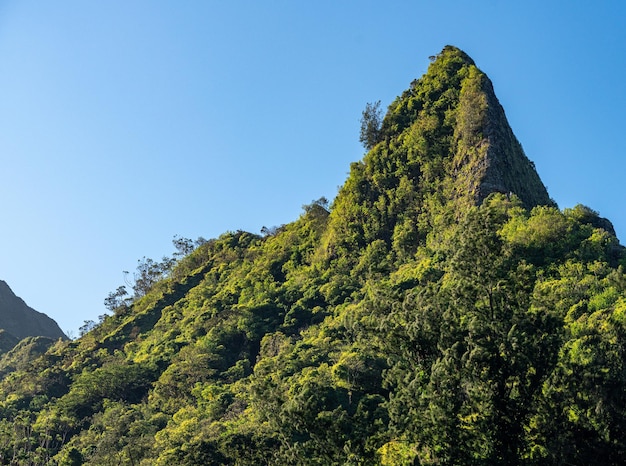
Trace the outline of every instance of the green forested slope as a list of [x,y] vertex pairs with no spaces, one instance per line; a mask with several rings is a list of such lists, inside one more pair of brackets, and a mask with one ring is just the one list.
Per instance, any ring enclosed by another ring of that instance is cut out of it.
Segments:
[[352,164],[349,176],[330,209],[323,198],[306,206],[299,220],[259,235],[236,231],[187,249],[166,264],[141,262],[133,297],[112,294],[108,302],[115,312],[75,341],[58,341],[42,356],[23,356],[4,363],[0,388],[0,464],[119,465],[230,465],[589,464],[623,464],[626,460],[626,373],[624,365],[626,318],[626,257],[609,223],[584,205],[559,212],[511,131],[487,77],[459,50],[448,46],[434,60],[427,73],[391,104],[364,159]]

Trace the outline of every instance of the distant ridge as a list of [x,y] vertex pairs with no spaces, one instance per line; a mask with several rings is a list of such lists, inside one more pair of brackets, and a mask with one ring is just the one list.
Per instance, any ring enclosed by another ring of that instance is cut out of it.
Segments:
[[58,338],[67,339],[67,337],[60,328],[56,322],[45,314],[37,311],[28,306],[20,297],[16,296],[9,286],[5,281],[0,280],[0,328],[7,334],[14,337],[18,340],[31,336],[43,336],[58,339]]

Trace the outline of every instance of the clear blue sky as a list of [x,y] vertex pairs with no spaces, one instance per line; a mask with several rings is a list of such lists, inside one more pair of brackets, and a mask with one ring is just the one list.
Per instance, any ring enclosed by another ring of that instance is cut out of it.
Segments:
[[133,271],[142,256],[157,259],[172,252],[172,236],[213,238],[230,229],[251,231],[296,220],[303,205],[322,196],[333,198],[347,175],[350,163],[364,156],[358,141],[359,119],[366,102],[381,100],[385,106],[427,70],[428,58],[450,43],[466,51],[490,77],[515,133],[561,209],[582,202],[612,220],[622,241],[626,238],[626,146],[624,109],[626,105],[626,3],[615,1],[314,1],[185,1],[127,0],[39,2],[27,0],[0,1],[0,219],[0,277],[32,307],[53,317],[63,330],[75,333],[84,320],[104,314],[103,298],[123,282],[123,270]]

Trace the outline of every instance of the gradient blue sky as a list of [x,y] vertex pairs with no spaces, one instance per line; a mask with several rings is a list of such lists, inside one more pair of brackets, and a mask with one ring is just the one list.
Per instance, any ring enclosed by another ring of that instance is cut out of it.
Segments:
[[172,252],[172,236],[211,238],[231,229],[258,232],[263,227],[290,222],[300,215],[302,205],[322,196],[333,198],[347,175],[350,163],[364,156],[358,141],[359,119],[366,102],[381,100],[385,107],[427,69],[429,58],[449,43],[466,51],[491,78],[513,129],[561,209],[582,202],[612,220],[622,241],[626,236],[625,208],[626,3],[615,1],[303,1],[188,1],[127,0],[47,2],[4,0],[0,4],[0,277],[31,306],[53,317],[64,330],[75,334],[83,321],[104,313],[103,298],[124,282],[123,270],[133,271],[142,256],[157,259]]

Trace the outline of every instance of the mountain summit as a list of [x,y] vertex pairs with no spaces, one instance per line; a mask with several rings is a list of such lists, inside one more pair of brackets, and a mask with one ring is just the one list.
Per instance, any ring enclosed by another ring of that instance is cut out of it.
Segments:
[[505,113],[496,96],[490,79],[476,67],[472,59],[455,47],[447,46],[434,60],[425,76],[413,83],[411,88],[391,105],[386,126],[394,127],[396,121],[406,119],[412,122],[411,127],[422,127],[433,115],[437,115],[440,141],[444,142],[444,152],[439,147],[439,155],[443,156],[445,172],[454,184],[454,194],[458,197],[466,196],[477,204],[481,202],[491,193],[495,192],[516,194],[526,207],[553,204],[532,163],[528,159],[509,125]]
[[[515,195],[526,208],[542,205],[554,206],[532,163],[527,157],[511,129],[489,79],[463,51],[447,45],[440,54],[434,57],[425,75],[418,79],[391,104],[369,145],[371,149],[361,161],[352,164],[349,178],[341,189],[334,203],[331,224],[331,253],[346,248],[363,247],[377,240],[384,240],[400,256],[414,253],[419,243],[434,229],[441,229],[443,222],[455,221],[467,207],[479,205],[492,193]],[[440,218],[444,211],[448,220]]]
[[[397,145],[401,143],[412,157],[437,159],[440,166],[439,176],[448,176],[453,187],[449,193],[458,198],[467,198],[477,205],[492,192],[515,193],[527,207],[553,204],[532,163],[527,158],[513,133],[488,77],[476,67],[472,59],[459,49],[447,45],[438,56],[434,57],[427,73],[392,103],[383,122],[381,134],[388,144]],[[412,161],[409,155],[408,164]]]

